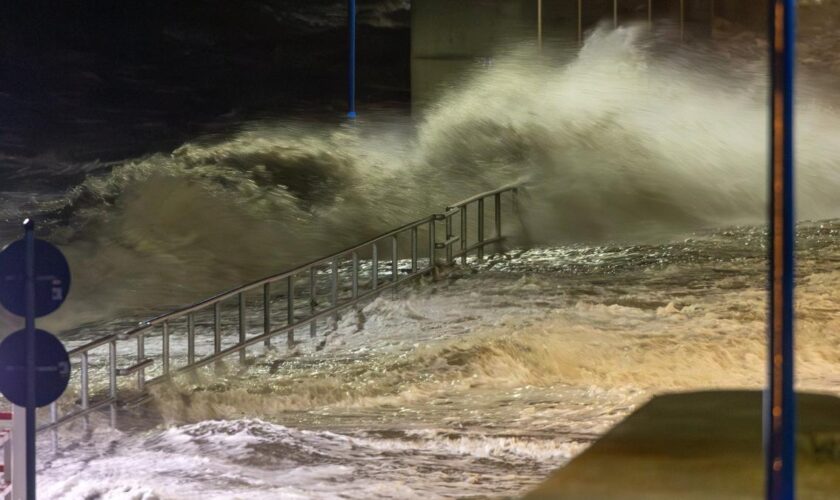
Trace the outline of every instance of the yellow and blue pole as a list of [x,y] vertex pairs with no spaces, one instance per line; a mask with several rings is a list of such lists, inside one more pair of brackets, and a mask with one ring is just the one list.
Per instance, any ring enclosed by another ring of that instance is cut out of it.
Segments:
[[353,118],[357,117],[355,101],[356,93],[356,0],[348,0],[348,29],[349,37],[348,41],[349,45],[348,78],[348,117]]
[[[35,251],[34,222],[27,218],[24,222],[25,260],[25,282],[24,286],[25,300],[26,360],[26,387],[25,438],[26,496],[27,500],[36,500],[36,457],[35,446],[36,424],[36,367],[35,314]],[[22,498],[22,494],[15,497]]]
[[794,387],[794,254],[795,232],[794,197],[794,98],[795,28],[796,0],[771,0],[769,34],[771,81],[771,101],[770,278],[769,385],[765,394],[764,436],[766,459],[766,497],[770,500],[786,500],[795,498],[795,452],[796,406]]

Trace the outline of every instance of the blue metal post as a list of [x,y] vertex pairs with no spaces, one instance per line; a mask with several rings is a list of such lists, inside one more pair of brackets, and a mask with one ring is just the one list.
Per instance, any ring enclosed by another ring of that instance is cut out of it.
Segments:
[[36,500],[36,480],[35,476],[36,464],[35,442],[36,426],[35,377],[36,373],[35,344],[35,255],[34,222],[30,219],[25,219],[24,224],[26,252],[25,263],[25,323],[27,340],[26,347],[26,380],[27,392],[25,417],[26,441],[26,496],[28,500]]
[[795,232],[794,201],[794,162],[793,139],[795,36],[796,0],[773,0],[771,4],[769,34],[771,66],[771,131],[770,278],[769,385],[765,394],[764,434],[766,459],[766,495],[769,500],[786,500],[795,498],[795,447],[796,413],[794,386],[794,254]]
[[348,117],[353,118],[357,116],[355,103],[356,85],[356,0],[348,0],[348,27],[349,37],[348,41],[349,45],[348,78],[349,82],[348,91]]

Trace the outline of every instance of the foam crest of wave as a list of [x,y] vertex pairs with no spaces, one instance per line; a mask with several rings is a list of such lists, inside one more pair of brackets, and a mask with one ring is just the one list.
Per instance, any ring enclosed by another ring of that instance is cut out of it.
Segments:
[[[532,241],[546,243],[663,240],[700,228],[759,222],[765,217],[766,139],[766,91],[764,66],[759,62],[725,63],[710,53],[672,51],[663,56],[642,27],[595,30],[578,55],[568,63],[515,50],[499,58],[492,70],[478,73],[448,95],[416,126],[394,117],[355,125],[255,125],[222,140],[190,142],[169,155],[155,155],[114,168],[109,174],[90,177],[51,212],[59,221],[52,237],[67,246],[73,268],[81,270],[71,302],[54,321],[74,308],[77,320],[103,314],[101,307],[86,312],[78,297],[90,304],[109,288],[110,303],[141,308],[181,303],[321,255],[441,208],[456,199],[515,181],[529,180],[526,221]],[[798,108],[800,217],[820,220],[840,214],[836,193],[840,188],[840,144],[834,138],[840,119],[828,96],[812,96]]]

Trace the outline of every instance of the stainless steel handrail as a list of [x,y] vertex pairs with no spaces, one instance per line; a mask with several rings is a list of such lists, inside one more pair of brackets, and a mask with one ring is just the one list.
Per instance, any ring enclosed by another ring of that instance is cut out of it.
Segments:
[[[136,327],[123,333],[108,335],[71,350],[71,358],[80,357],[79,400],[69,412],[59,416],[57,402],[50,405],[50,420],[38,430],[52,429],[109,405],[113,422],[117,404],[126,403],[120,397],[119,377],[136,376],[135,402],[146,399],[146,386],[170,379],[173,375],[196,369],[236,353],[240,353],[240,363],[246,360],[246,349],[262,343],[270,348],[272,338],[286,333],[288,349],[299,343],[294,336],[295,330],[308,326],[313,337],[317,334],[317,321],[331,318],[336,322],[341,311],[373,297],[406,281],[433,271],[438,263],[437,250],[445,250],[445,262],[448,266],[459,256],[465,264],[469,254],[475,252],[479,260],[483,259],[486,245],[496,245],[499,249],[505,238],[502,233],[502,196],[511,195],[513,209],[518,210],[517,196],[520,186],[511,185],[476,195],[449,206],[442,214],[436,214],[414,221],[326,257],[317,259],[287,271],[254,281],[193,304],[142,322]],[[108,345],[107,391],[92,398],[90,383],[90,351]],[[221,303],[238,297],[238,340],[234,345],[222,348]],[[202,357],[195,356],[196,316],[200,312],[211,312],[213,319],[213,353]],[[187,350],[186,365],[176,368],[171,365],[172,321],[187,318],[186,338]],[[262,288],[262,333],[249,336],[246,293]],[[278,327],[272,324],[272,285],[279,282],[285,284],[286,324]],[[328,308],[316,310],[318,267],[328,265],[330,269],[324,274],[329,282]],[[117,343],[136,340],[136,353],[130,366],[118,367]],[[146,353],[146,336],[160,326],[161,350],[160,361]],[[401,278],[399,237],[407,234],[410,238],[410,261],[410,265]],[[340,262],[350,259],[349,298],[340,299]],[[366,291],[362,291],[360,256],[362,250],[370,254],[370,279]],[[494,209],[492,217],[495,234],[485,238],[485,200],[493,198]],[[428,232],[428,262],[420,266],[419,233],[421,228]],[[470,240],[468,211],[474,204],[477,208],[475,237]],[[309,281],[306,294],[297,294],[296,278],[306,275]],[[439,221],[445,222],[445,238],[439,243],[437,233]],[[296,305],[305,297],[309,301],[302,318]],[[158,363],[161,375],[147,378],[147,374]],[[459,215],[459,236],[454,234],[455,218]],[[380,252],[380,246],[390,246],[390,252]],[[389,265],[381,270],[383,257]],[[390,271],[390,276],[380,273]]]

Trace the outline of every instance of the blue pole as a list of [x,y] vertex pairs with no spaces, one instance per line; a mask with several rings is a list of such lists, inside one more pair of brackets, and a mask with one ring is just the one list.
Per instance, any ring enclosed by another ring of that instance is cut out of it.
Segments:
[[349,50],[348,73],[349,84],[348,91],[348,117],[353,118],[357,116],[355,103],[356,85],[356,0],[348,0],[348,14]]
[[35,245],[34,232],[34,222],[30,219],[25,219],[24,224],[26,253],[25,260],[25,324],[27,340],[26,347],[26,382],[27,392],[25,417],[26,443],[26,499],[35,500],[36,496],[36,479],[35,475],[36,465],[35,440],[36,427],[35,376],[36,367],[35,350],[35,260],[34,249]]
[[766,459],[766,495],[769,500],[786,500],[795,498],[795,452],[796,406],[794,387],[794,255],[795,233],[794,198],[794,138],[793,134],[795,47],[795,22],[796,0],[772,0],[769,31],[771,70],[771,135],[770,274],[769,385],[765,395],[764,435]]

